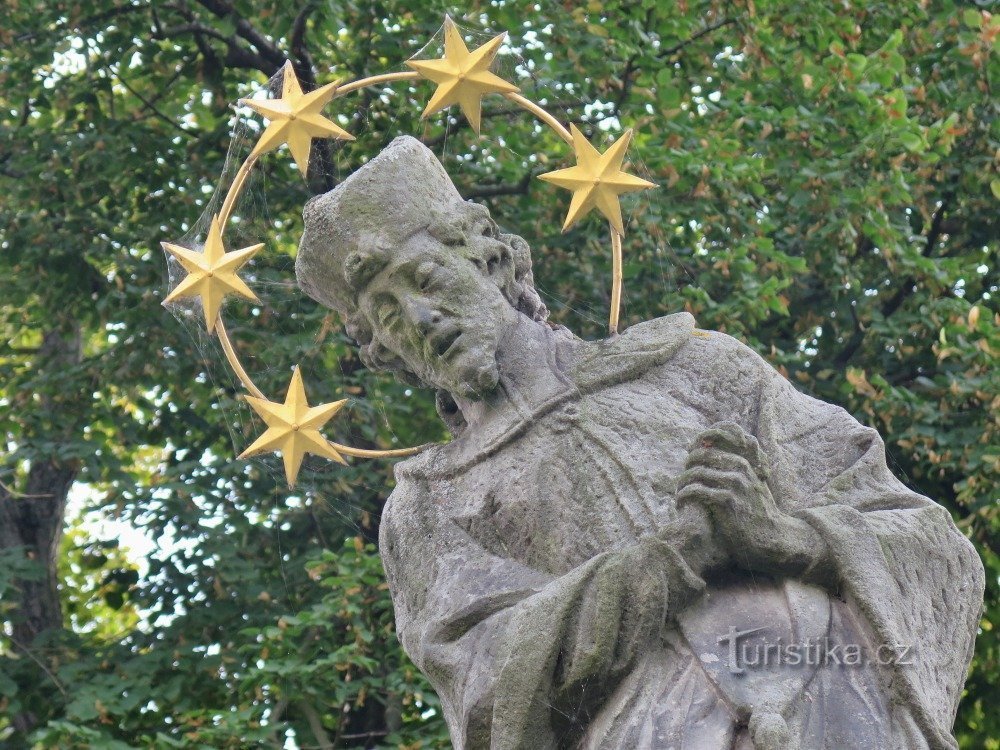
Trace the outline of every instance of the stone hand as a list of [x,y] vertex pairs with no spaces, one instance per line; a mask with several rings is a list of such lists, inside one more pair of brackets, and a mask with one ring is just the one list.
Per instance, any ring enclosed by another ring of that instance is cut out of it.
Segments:
[[576,614],[576,626],[569,631],[573,634],[565,647],[558,682],[567,688],[583,685],[595,678],[606,679],[627,669],[650,640],[661,628],[667,611],[669,591],[668,575],[662,560],[663,545],[650,537],[628,548],[609,553],[595,574],[592,585],[581,601]]
[[679,508],[694,503],[707,511],[732,563],[765,572],[794,574],[812,566],[825,546],[814,530],[804,521],[788,514],[778,507],[767,484],[769,471],[767,458],[755,438],[733,422],[719,422],[701,433],[696,439],[687,459],[685,470],[679,477],[677,500]]
[[603,570],[597,575],[599,596],[609,603],[613,597],[618,600],[611,616],[617,619],[615,660],[623,664],[630,663],[650,636],[659,631],[666,615],[670,590],[668,570],[663,560],[664,551],[659,542],[652,538],[646,538],[631,547],[612,554]]
[[632,669],[640,656],[659,643],[671,604],[675,597],[671,582],[671,559],[677,556],[662,541],[651,535],[628,547],[603,554],[567,623],[553,680],[556,691],[550,700],[558,716],[573,717],[589,699],[585,696],[601,695]]

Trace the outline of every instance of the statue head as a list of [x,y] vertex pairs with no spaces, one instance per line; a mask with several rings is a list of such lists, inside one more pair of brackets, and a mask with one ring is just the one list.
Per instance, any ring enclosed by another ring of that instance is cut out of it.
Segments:
[[305,228],[296,260],[298,285],[312,298],[342,314],[349,335],[360,344],[362,361],[372,369],[392,370],[409,383],[430,386],[462,398],[480,399],[496,388],[499,377],[497,350],[504,335],[523,317],[544,322],[548,312],[533,287],[530,251],[523,238],[500,232],[486,208],[463,200],[434,154],[412,137],[400,137],[335,189],[310,201],[304,209]]

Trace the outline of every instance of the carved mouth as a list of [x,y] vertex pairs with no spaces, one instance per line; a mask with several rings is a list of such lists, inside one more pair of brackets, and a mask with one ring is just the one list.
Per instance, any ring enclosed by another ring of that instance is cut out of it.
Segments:
[[434,337],[431,342],[431,346],[433,354],[441,358],[447,357],[452,351],[457,340],[461,337],[462,333],[461,329],[455,328],[443,332]]

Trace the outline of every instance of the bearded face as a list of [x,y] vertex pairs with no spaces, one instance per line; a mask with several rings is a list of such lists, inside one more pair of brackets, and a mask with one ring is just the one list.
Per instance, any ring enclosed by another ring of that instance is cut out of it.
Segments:
[[358,315],[354,319],[370,331],[369,359],[407,370],[423,382],[462,398],[481,399],[496,388],[499,377],[497,351],[502,336],[516,321],[519,314],[508,297],[515,286],[514,252],[509,244],[501,240],[496,226],[485,209],[469,204],[459,205],[454,216],[433,220],[429,227],[410,236],[401,247],[355,252],[347,258],[346,273],[357,294]]
[[533,286],[530,250],[522,238],[499,233],[486,208],[463,200],[435,155],[417,140],[404,135],[331,191],[310,201],[304,209],[304,231],[296,261],[297,283],[310,297],[343,315],[349,333],[361,346],[361,359],[371,368],[395,371],[405,382],[437,388],[439,402],[448,403],[448,396],[479,400],[498,387],[497,351],[507,331],[524,316],[539,323],[546,319],[547,311]]

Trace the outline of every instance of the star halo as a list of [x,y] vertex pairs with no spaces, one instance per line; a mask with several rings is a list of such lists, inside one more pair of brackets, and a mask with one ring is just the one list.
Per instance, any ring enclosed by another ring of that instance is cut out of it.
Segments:
[[235,294],[260,302],[237,273],[261,248],[260,244],[227,253],[222,238],[234,207],[257,160],[286,144],[302,177],[306,178],[313,138],[355,139],[353,135],[320,113],[333,99],[378,84],[426,79],[438,86],[425,108],[423,118],[457,103],[477,135],[481,128],[481,100],[485,95],[498,94],[530,113],[554,130],[575,151],[576,166],[540,175],[540,179],[573,192],[563,232],[596,208],[610,222],[612,254],[612,301],[608,329],[616,334],[621,291],[622,239],[624,231],[619,202],[620,194],[651,188],[655,184],[627,173],[621,166],[633,132],[630,128],[601,154],[572,123],[569,130],[539,105],[520,94],[519,88],[489,70],[506,37],[505,31],[470,52],[456,24],[446,15],[444,23],[444,57],[432,60],[408,60],[409,71],[376,75],[344,84],[337,81],[304,93],[290,61],[282,69],[282,97],[268,100],[248,99],[239,100],[269,121],[234,177],[218,214],[213,218],[204,249],[200,253],[172,243],[162,243],[165,250],[179,261],[189,274],[165,298],[164,305],[184,296],[201,296],[208,330],[216,334],[230,365],[249,393],[245,398],[267,427],[240,455],[240,459],[268,452],[281,453],[288,487],[294,488],[305,454],[314,454],[345,464],[344,456],[378,458],[410,456],[428,446],[390,450],[366,450],[338,444],[326,439],[319,430],[342,409],[347,400],[310,406],[300,369],[295,367],[283,403],[269,400],[254,383],[239,360],[222,319],[222,306],[226,295]]

